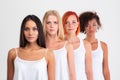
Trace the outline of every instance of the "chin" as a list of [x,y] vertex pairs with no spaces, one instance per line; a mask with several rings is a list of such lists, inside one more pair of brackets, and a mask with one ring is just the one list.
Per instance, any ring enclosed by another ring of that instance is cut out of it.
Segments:
[[29,43],[33,43],[37,41],[35,40],[28,40]]

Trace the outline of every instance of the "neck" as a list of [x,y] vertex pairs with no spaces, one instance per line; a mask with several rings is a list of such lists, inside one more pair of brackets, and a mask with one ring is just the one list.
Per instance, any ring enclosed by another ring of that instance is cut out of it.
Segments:
[[60,40],[56,34],[56,36],[52,36],[48,35],[46,37],[46,47],[50,49],[54,49],[54,47],[57,43],[56,42]]
[[47,35],[46,38],[46,43],[53,43],[58,40],[58,39],[57,35]]
[[25,48],[28,49],[34,50],[40,48],[40,46],[36,43],[29,43],[31,44],[27,44]]
[[70,35],[66,35],[65,38],[67,40],[70,42],[72,42],[76,41],[78,37],[77,38],[76,34],[72,34]]
[[95,36],[88,36],[84,39],[90,42],[91,43],[96,42],[96,40],[97,40]]

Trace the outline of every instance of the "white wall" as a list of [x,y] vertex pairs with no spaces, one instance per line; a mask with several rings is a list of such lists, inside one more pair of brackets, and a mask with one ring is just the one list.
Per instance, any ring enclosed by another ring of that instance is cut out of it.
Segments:
[[[118,74],[119,71],[120,73],[120,62],[119,64],[120,56],[119,46],[120,44],[120,38],[118,38],[120,33],[119,29],[120,29],[118,24],[119,24],[120,15],[119,0],[42,0],[44,1],[40,0],[1,0],[0,3],[0,80],[6,80],[7,68],[7,58],[8,50],[15,47],[18,47],[19,43],[19,39],[20,27],[22,21],[25,16],[29,14],[33,14],[37,15],[42,21],[42,18],[45,12],[50,9],[54,9],[58,11],[61,15],[62,16],[65,11],[70,10],[74,11],[78,13],[78,15],[82,12],[88,10],[96,11],[98,14],[100,16],[103,27],[102,29],[98,31],[97,36],[100,39],[104,41],[108,44],[109,52],[109,64],[111,76],[111,80],[116,80],[120,79],[120,77]],[[83,36],[82,34],[81,36]]]

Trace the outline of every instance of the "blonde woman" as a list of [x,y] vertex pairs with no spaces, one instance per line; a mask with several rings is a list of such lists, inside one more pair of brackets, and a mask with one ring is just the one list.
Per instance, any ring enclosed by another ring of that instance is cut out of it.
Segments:
[[75,73],[74,64],[73,49],[72,45],[71,45],[66,41],[64,41],[64,36],[62,23],[61,18],[57,11],[55,10],[50,10],[46,12],[43,18],[43,24],[45,36],[46,42],[46,47],[52,50],[53,50],[55,57],[55,79],[58,80],[76,80]]

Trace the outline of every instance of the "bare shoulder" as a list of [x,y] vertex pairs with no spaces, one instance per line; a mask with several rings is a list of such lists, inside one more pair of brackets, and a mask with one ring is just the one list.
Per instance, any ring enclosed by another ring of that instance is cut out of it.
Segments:
[[84,43],[84,47],[86,51],[86,55],[91,55],[92,49],[90,42],[89,42],[85,40],[83,41]]
[[105,50],[107,49],[107,44],[105,42],[101,41],[100,41],[102,49]]
[[10,59],[14,59],[16,55],[16,53],[15,48],[13,48],[9,50],[8,53],[8,58]]
[[45,57],[47,61],[48,64],[50,62],[55,59],[54,58],[53,50],[49,49],[44,49],[48,51],[45,53],[47,55]]
[[74,51],[72,44],[67,41],[66,41],[65,45],[67,52],[68,55],[70,55],[74,53],[73,49]]
[[107,47],[107,44],[105,42],[101,41],[100,42],[102,46],[103,47]]
[[54,50],[48,49],[47,50],[47,56],[51,57],[54,56],[53,51]]

